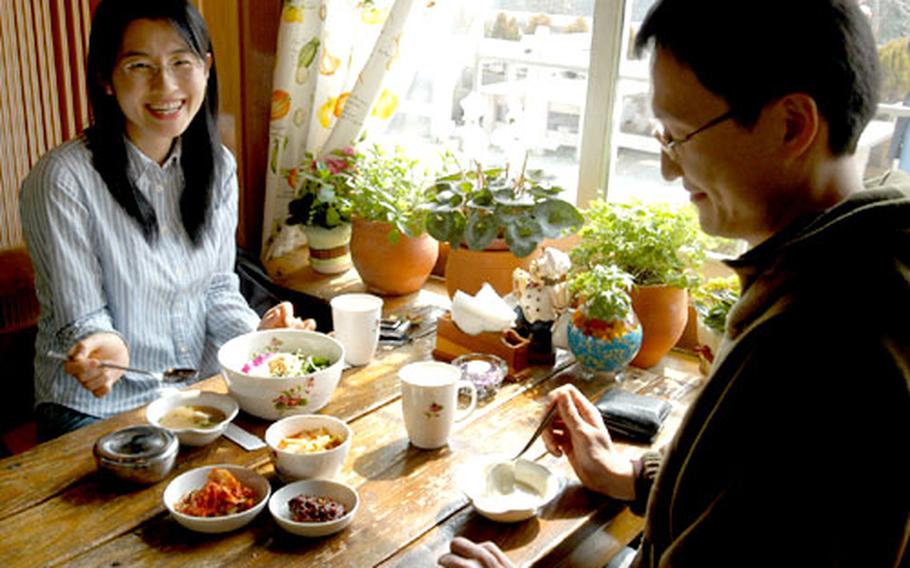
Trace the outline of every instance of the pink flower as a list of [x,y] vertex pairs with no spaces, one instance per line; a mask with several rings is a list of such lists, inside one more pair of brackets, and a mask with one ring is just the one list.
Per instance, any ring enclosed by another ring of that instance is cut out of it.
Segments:
[[351,166],[348,162],[342,159],[336,158],[327,158],[325,163],[332,174],[337,174],[346,170]]

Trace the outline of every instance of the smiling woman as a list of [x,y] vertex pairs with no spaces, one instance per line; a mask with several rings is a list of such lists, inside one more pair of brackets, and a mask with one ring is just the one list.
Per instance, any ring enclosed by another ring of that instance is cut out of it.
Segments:
[[36,352],[65,351],[70,359],[63,364],[42,356],[34,363],[39,438],[47,439],[100,418],[134,408],[159,396],[161,380],[102,366],[101,362],[154,370],[176,367],[196,368],[202,378],[218,372],[216,352],[228,339],[260,327],[312,327],[314,323],[297,319],[287,303],[268,311],[261,322],[240,294],[234,270],[238,191],[234,158],[221,144],[217,129],[218,81],[207,25],[187,0],[102,0],[95,12],[89,44],[87,83],[94,121],[82,136],[46,153],[23,182],[20,205],[24,232],[33,261],[41,310]]

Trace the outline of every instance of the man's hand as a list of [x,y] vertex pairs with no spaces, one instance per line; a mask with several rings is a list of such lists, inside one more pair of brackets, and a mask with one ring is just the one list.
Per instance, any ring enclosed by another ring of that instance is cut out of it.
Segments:
[[463,537],[457,537],[450,543],[450,553],[444,555],[438,559],[439,565],[448,568],[474,568],[478,567],[487,568],[510,568],[514,566],[505,554],[493,543],[489,541],[477,544]]
[[267,311],[262,318],[258,327],[260,330],[280,328],[289,328],[307,330],[311,331],[316,329],[316,322],[312,319],[301,320],[300,318],[294,316],[294,309],[292,304],[286,301],[274,306]]
[[113,333],[99,332],[88,336],[77,342],[69,351],[70,360],[64,363],[64,368],[67,373],[73,376],[88,390],[95,396],[100,398],[108,394],[113,386],[123,375],[125,371],[104,367],[99,367],[99,361],[109,362],[123,366],[128,366],[130,361],[128,348],[119,335]]
[[542,436],[549,452],[557,457],[565,454],[579,479],[588,488],[614,498],[628,501],[634,499],[634,469],[631,461],[616,450],[599,411],[574,385],[566,385],[551,392],[548,408],[557,405],[557,414]]

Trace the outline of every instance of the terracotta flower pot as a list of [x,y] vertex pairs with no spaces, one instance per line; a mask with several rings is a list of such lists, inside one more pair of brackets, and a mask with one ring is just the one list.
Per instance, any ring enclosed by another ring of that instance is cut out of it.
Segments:
[[539,249],[525,258],[517,258],[502,242],[502,245],[494,245],[485,250],[477,251],[462,247],[452,248],[449,252],[445,270],[446,287],[450,297],[454,297],[455,291],[460,290],[470,295],[476,294],[484,282],[489,282],[501,297],[512,291],[512,274],[515,268],[529,269],[531,261],[540,254]]
[[438,245],[436,240],[426,234],[419,237],[408,237],[402,234],[395,243],[390,242],[388,236],[392,228],[392,224],[355,218],[353,222],[353,232],[351,242],[351,251],[354,265],[369,290],[384,295],[401,295],[411,293],[420,289],[427,279],[436,261],[438,253]]
[[637,356],[632,360],[631,365],[643,368],[651,367],[658,363],[679,340],[686,326],[688,315],[687,290],[664,286],[635,286],[631,295],[633,308],[642,325],[643,331],[642,345]]
[[449,243],[443,242],[439,242],[438,245],[439,250],[437,259],[431,274],[445,278],[445,269],[450,249]]
[[304,226],[304,231],[308,239],[310,255],[310,265],[315,271],[325,274],[335,274],[348,270],[352,264],[350,252],[351,226],[348,222],[330,229],[308,225]]

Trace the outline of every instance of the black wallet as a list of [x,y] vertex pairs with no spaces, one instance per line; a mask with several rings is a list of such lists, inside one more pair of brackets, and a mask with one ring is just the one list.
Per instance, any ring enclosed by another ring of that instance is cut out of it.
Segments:
[[595,404],[602,416],[607,427],[610,432],[634,441],[650,443],[654,440],[671,409],[671,404],[665,400],[626,391],[619,388],[610,388]]

